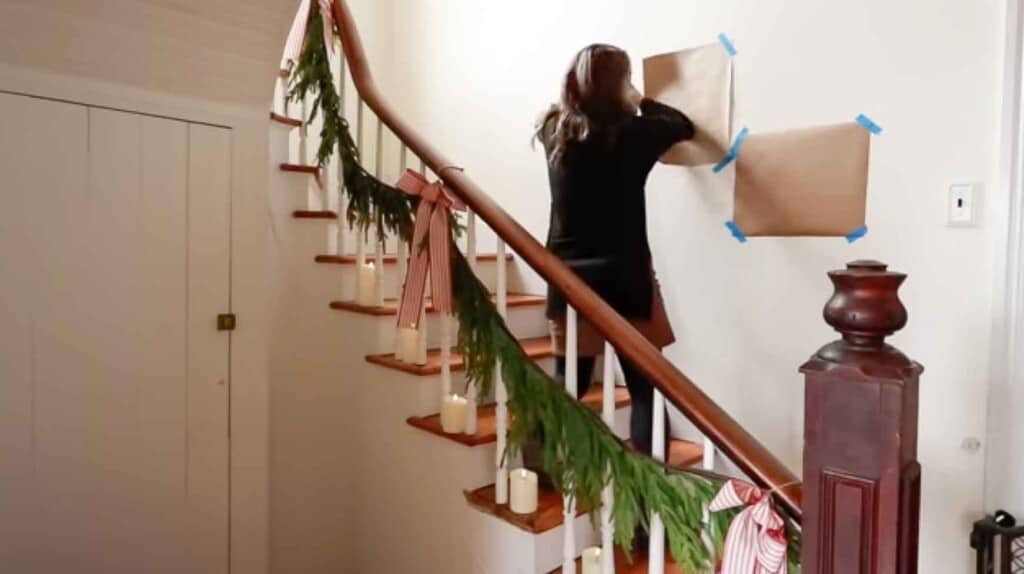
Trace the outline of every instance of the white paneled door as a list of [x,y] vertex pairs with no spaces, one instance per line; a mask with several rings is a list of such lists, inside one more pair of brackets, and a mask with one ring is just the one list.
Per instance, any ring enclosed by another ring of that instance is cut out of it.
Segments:
[[24,574],[75,573],[224,573],[228,572],[229,476],[229,333],[217,331],[216,315],[230,311],[230,202],[231,130],[23,96],[0,94],[0,571]]

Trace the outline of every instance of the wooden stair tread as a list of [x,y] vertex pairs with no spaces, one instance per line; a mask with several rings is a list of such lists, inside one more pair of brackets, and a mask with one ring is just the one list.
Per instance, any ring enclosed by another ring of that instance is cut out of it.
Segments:
[[[319,255],[315,257],[315,263],[343,265],[354,265],[357,259],[355,255]],[[497,253],[482,253],[477,256],[478,262],[495,262],[497,259]],[[384,254],[383,258],[384,264],[396,264],[398,260],[397,254]],[[371,263],[375,258],[373,254],[366,254],[366,260]],[[513,254],[506,254],[506,261],[513,261]]]
[[299,119],[294,118],[279,114],[275,112],[270,112],[270,119],[275,122],[290,127],[301,127],[302,121]]
[[669,450],[667,454],[667,464],[673,467],[682,468],[694,466],[702,462],[703,456],[703,446],[699,444],[688,441],[676,439],[669,440]]
[[[383,306],[365,306],[352,301],[335,301],[330,303],[330,309],[348,311],[366,315],[379,316],[392,316],[397,315],[398,307],[398,300],[394,298],[385,299]],[[509,293],[507,299],[508,308],[542,306],[546,304],[546,297],[541,295],[519,294]],[[427,313],[437,313],[435,309],[428,299]]]
[[[456,434],[448,434],[443,431],[441,426],[440,415],[436,414],[424,417],[411,417],[406,421],[409,425],[460,444],[472,447],[496,442],[496,431],[495,406],[491,404],[478,406],[477,425],[477,431],[476,435]],[[600,409],[602,400],[602,390],[599,385],[595,385],[583,399],[584,403],[595,409]],[[615,403],[617,408],[623,408],[630,405],[631,401],[627,390],[621,387],[616,389]]]
[[[427,354],[427,362],[423,366],[400,361],[396,359],[394,354],[369,355],[365,358],[367,362],[391,369],[400,371],[419,376],[428,376],[440,374],[442,366],[440,349],[430,349]],[[518,341],[528,357],[535,360],[554,356],[550,337],[540,337],[538,338],[525,339]],[[453,350],[449,364],[452,372],[462,371],[465,366],[462,356]]]
[[563,504],[561,495],[554,491],[543,489],[538,489],[538,508],[535,513],[527,515],[514,514],[507,505],[499,505],[494,502],[495,496],[495,485],[492,484],[472,491],[465,491],[464,494],[468,503],[477,510],[494,516],[520,529],[533,534],[540,534],[561,525],[563,521]]
[[[496,517],[520,529],[533,534],[539,534],[560,526],[563,522],[563,502],[559,493],[541,488],[538,492],[538,508],[535,513],[527,515],[514,514],[507,505],[499,505],[494,502],[495,488],[493,484],[472,491],[468,491],[464,493],[468,503],[477,510]],[[681,440],[672,440],[671,452],[691,452],[695,449],[700,452],[701,446]],[[697,455],[696,462],[699,462],[701,456]],[[579,509],[577,515],[583,514]],[[631,573],[635,570],[625,570]],[[637,572],[645,572],[645,569]]]
[[[617,545],[615,548],[615,557],[614,561],[616,574],[646,574],[648,571],[648,556],[644,553],[637,553],[633,555],[631,561],[627,556]],[[666,558],[664,570],[665,574],[686,574],[670,558]],[[581,559],[576,559],[576,571],[581,573]],[[561,574],[562,569],[559,566],[548,574]]]
[[330,220],[334,220],[338,218],[338,214],[336,212],[327,210],[312,211],[308,210],[297,210],[293,212],[293,217],[299,219],[311,219]]
[[283,163],[279,165],[282,171],[308,174],[313,175],[319,175],[319,167],[312,165]]

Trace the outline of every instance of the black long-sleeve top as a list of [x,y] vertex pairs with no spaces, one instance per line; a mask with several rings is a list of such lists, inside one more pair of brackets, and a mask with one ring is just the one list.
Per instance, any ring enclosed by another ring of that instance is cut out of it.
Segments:
[[[546,144],[551,194],[551,211],[547,246],[615,309],[629,318],[649,318],[653,295],[651,259],[646,223],[645,186],[649,174],[660,156],[676,143],[694,137],[694,125],[681,111],[646,98],[640,107],[640,115],[625,114],[604,133],[592,133],[586,140],[569,142],[557,161],[551,162],[551,146]],[[549,286],[547,312],[549,318],[564,317],[566,303],[559,291]]]

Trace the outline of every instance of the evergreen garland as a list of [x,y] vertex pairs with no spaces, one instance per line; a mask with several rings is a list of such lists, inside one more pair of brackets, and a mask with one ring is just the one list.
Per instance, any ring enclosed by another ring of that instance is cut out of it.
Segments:
[[[497,311],[488,292],[452,239],[453,302],[459,326],[457,349],[464,359],[467,384],[476,384],[484,396],[492,390],[494,369],[500,364],[512,414],[506,456],[516,453],[538,427],[543,431],[543,465],[559,491],[572,494],[579,505],[588,512],[599,507],[602,489],[610,482],[614,484],[613,520],[617,545],[630,550],[637,525],[649,528],[649,516],[657,512],[665,526],[668,547],[675,562],[687,572],[709,572],[721,551],[727,529],[739,509],[713,513],[705,526],[703,513],[722,485],[700,474],[669,468],[631,450],[592,410],[571,397],[527,356]],[[326,167],[336,145],[341,157],[344,191],[349,199],[346,221],[366,232],[370,223],[375,223],[379,242],[390,232],[410,242],[416,199],[378,180],[361,165],[359,149],[351,135],[333,79],[322,37],[322,18],[316,9],[311,10],[306,42],[292,76],[288,99],[314,98],[307,126],[320,114],[322,118],[321,141],[317,156],[319,167]],[[799,532],[787,521],[789,572],[799,572]],[[453,216],[452,236],[462,230]],[[714,557],[702,537],[705,533],[712,544]]]
[[[390,232],[409,242],[412,235],[415,198],[379,180],[361,165],[359,148],[351,134],[349,123],[344,116],[340,97],[334,85],[329,58],[323,42],[323,19],[315,7],[311,12],[305,43],[299,58],[293,69],[288,97],[289,101],[301,101],[313,95],[309,119],[304,118],[306,125],[311,125],[317,115],[321,116],[320,144],[317,153],[317,164],[322,169],[326,168],[335,148],[338,149],[342,166],[342,190],[348,197],[347,222],[366,233],[371,222],[375,225],[377,243],[382,243]],[[337,27],[333,32],[338,36]]]

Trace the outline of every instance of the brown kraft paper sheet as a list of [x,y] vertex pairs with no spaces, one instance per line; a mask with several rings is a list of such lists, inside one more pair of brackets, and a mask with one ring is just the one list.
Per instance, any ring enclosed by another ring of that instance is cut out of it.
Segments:
[[693,121],[696,127],[695,137],[690,141],[679,143],[662,156],[661,161],[668,164],[687,166],[709,165],[718,162],[725,154],[730,144],[731,129],[733,76],[732,59],[720,43],[716,43],[695,48],[649,57],[644,60],[645,95],[682,111]]
[[736,165],[734,223],[746,236],[845,236],[865,224],[870,138],[870,133],[856,122],[773,133],[749,135],[739,149]]

